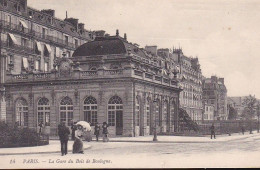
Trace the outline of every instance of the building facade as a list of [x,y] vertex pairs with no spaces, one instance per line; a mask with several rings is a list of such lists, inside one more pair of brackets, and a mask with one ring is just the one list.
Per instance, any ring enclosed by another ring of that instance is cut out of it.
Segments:
[[228,116],[227,105],[227,91],[226,87],[224,83],[224,78],[219,78],[215,76],[211,76],[211,78],[207,78],[204,80],[203,81],[203,102],[207,105],[209,104],[214,106],[214,120],[227,120]]
[[183,89],[183,90],[180,95],[180,106],[187,111],[187,112],[192,120],[199,123],[202,119],[203,117],[203,113],[202,96],[202,74],[198,58],[194,58],[185,56],[182,51],[182,49],[178,48],[180,49],[173,49],[172,55],[179,68],[179,75],[180,85]]
[[0,50],[1,57],[0,58],[0,87],[1,91],[0,95],[1,103],[0,102],[1,119],[5,120],[6,114],[5,88],[3,85],[6,81],[6,77],[8,74],[15,75],[34,73],[50,73],[57,59],[64,56],[68,58],[72,56],[75,49],[79,46],[94,39],[95,37],[95,32],[91,32],[86,30],[83,23],[79,23],[77,18],[66,18],[62,20],[55,17],[55,11],[50,9],[40,11],[27,6],[27,0],[0,0],[0,36],[1,41]]
[[159,133],[167,133],[178,131],[178,122],[179,96],[181,89],[178,84],[176,73],[168,69],[169,75],[162,72],[163,68],[160,64],[159,59],[134,45],[126,40],[126,36],[121,38],[117,30],[117,35],[110,37],[97,37],[95,40],[82,45],[73,53],[73,57],[67,58],[64,56],[56,60],[52,72],[41,73],[33,72],[7,75],[5,84],[7,109],[6,119],[9,124],[16,124],[31,128],[38,128],[38,123],[43,120],[47,132],[52,135],[57,135],[57,127],[60,121],[65,121],[69,126],[72,120],[77,121],[82,120],[90,122],[93,127],[97,123],[107,122],[109,126],[109,134],[113,136],[115,135],[130,136],[140,136],[152,134],[156,128]]

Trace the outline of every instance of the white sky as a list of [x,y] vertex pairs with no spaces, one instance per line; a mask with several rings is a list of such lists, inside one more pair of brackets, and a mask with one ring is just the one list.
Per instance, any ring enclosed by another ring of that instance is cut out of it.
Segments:
[[146,45],[158,45],[159,48],[170,48],[180,45],[187,56],[198,56],[202,69],[203,75],[207,77],[214,75],[225,78],[225,83],[228,89],[228,96],[242,96],[250,94],[254,94],[260,99],[260,65],[260,1],[256,0],[162,0],[28,0],[28,5],[37,9],[56,9],[56,17],[64,19],[66,11],[68,11],[68,17],[75,17],[85,24],[85,28],[91,30],[104,30],[111,35],[115,34],[116,29],[119,29],[121,37],[126,32],[129,41],[140,44],[143,48]]

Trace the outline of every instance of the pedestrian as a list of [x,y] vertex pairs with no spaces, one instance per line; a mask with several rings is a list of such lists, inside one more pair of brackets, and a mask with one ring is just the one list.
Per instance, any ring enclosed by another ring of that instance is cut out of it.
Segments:
[[216,139],[215,132],[215,127],[213,122],[211,128],[210,126],[211,134],[211,140],[213,135],[214,135],[214,139]]
[[61,145],[61,152],[62,156],[66,155],[67,153],[67,146],[69,138],[70,131],[68,127],[66,126],[64,121],[60,123],[62,124],[58,126],[58,133]]
[[242,125],[241,128],[242,133],[244,136],[245,129],[244,125]]
[[77,126],[75,121],[74,123],[73,120],[71,126],[72,135],[71,136],[72,140],[75,140],[75,131],[77,130]]
[[39,134],[41,135],[42,134],[43,122],[42,120],[39,124],[40,129],[39,130]]
[[78,153],[84,154],[83,145],[82,139],[83,137],[83,127],[80,125],[75,126],[77,127],[77,130],[75,132],[75,140],[73,146],[73,154]]
[[96,123],[95,127],[94,131],[95,129],[94,134],[96,137],[96,141],[98,142],[99,135],[100,131],[100,127],[98,123]]
[[108,142],[109,138],[108,140],[108,126],[106,122],[103,122],[102,129],[103,127],[103,142]]

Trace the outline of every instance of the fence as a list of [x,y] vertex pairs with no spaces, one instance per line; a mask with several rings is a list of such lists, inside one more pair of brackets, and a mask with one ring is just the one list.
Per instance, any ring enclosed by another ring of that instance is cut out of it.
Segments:
[[245,131],[256,130],[258,129],[258,122],[255,120],[249,121],[251,120],[237,120],[233,121],[227,120],[220,120],[218,121],[205,121],[197,122],[199,129],[198,133],[201,134],[210,134],[211,131],[210,128],[212,125],[212,123],[214,123],[215,129],[215,133],[218,134],[226,134],[242,132],[242,127],[243,127]]

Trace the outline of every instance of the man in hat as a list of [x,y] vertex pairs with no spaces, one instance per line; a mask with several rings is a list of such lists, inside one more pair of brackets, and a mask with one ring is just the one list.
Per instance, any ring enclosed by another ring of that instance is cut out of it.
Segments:
[[58,126],[58,133],[61,144],[61,152],[62,156],[66,155],[67,153],[67,146],[69,138],[70,131],[68,127],[66,125],[65,121],[61,122],[61,125]]

